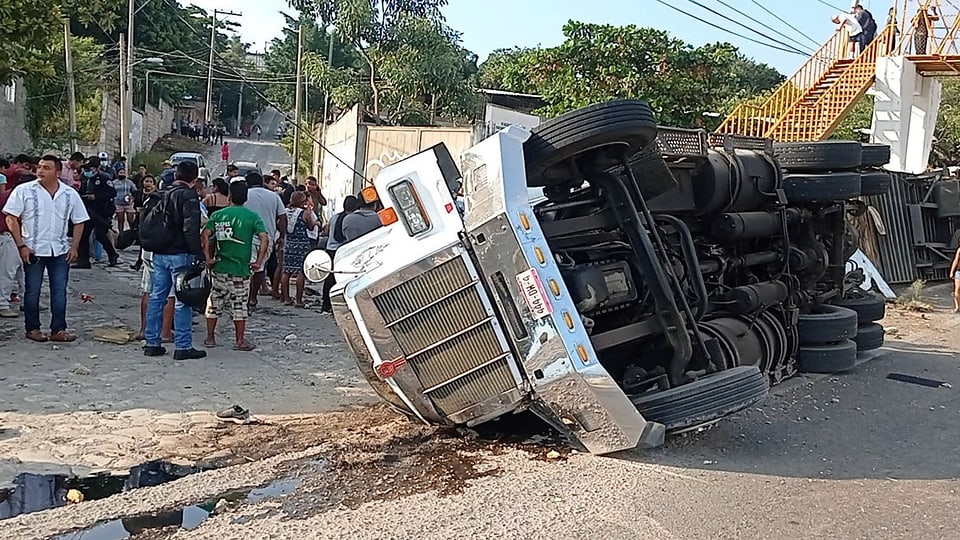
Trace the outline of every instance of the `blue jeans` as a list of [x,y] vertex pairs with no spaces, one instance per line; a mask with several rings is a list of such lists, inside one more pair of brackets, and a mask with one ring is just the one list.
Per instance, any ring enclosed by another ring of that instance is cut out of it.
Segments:
[[24,301],[25,327],[27,332],[40,329],[39,307],[40,295],[45,269],[49,279],[49,287],[51,299],[50,306],[52,317],[50,329],[52,334],[67,329],[66,321],[67,287],[69,272],[69,265],[66,254],[55,257],[36,257],[36,262],[24,265],[25,293]]
[[[146,345],[152,347],[157,347],[161,346],[162,313],[171,288],[174,284],[177,274],[191,265],[195,258],[193,255],[185,254],[168,255],[153,254],[153,283],[148,303],[145,335]],[[174,343],[177,350],[192,349],[192,309],[178,300],[175,304],[174,325]]]

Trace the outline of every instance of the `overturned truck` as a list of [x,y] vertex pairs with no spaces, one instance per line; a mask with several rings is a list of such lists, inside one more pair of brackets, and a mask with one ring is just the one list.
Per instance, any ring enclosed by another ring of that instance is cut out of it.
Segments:
[[[857,273],[846,266],[859,241],[847,218],[866,211],[858,196],[885,193],[891,179],[879,168],[889,160],[889,148],[852,142],[774,144],[767,140],[710,135],[702,131],[659,128],[646,102],[623,100],[592,105],[548,121],[531,132],[511,126],[470,148],[456,163],[442,144],[383,169],[363,196],[381,199],[383,227],[339,249],[333,266],[337,282],[332,295],[335,318],[365,377],[384,400],[413,419],[430,423],[475,425],[528,409],[596,454],[662,443],[665,434],[703,425],[762,400],[770,387],[800,371],[839,372],[854,368],[857,352],[882,346],[883,299],[861,290]],[[331,261],[318,251],[304,265],[312,279],[322,278]],[[461,216],[452,194],[462,189],[466,209]]]

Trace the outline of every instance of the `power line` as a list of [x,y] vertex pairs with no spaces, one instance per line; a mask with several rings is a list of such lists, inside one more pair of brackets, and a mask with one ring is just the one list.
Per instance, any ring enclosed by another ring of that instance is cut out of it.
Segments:
[[691,3],[702,9],[707,11],[756,34],[766,39],[785,47],[795,53],[807,56],[813,53],[800,50],[789,44],[771,37],[768,35],[727,16],[695,0],[687,0]]
[[[808,46],[799,42],[795,39],[790,37],[753,17],[722,0],[715,0],[720,4],[737,13],[745,17],[754,23],[758,24],[783,38],[792,42],[805,51],[812,55],[814,51],[809,51]],[[819,44],[814,43],[819,49]]]
[[[301,127],[301,131],[324,151],[346,167],[363,180],[367,178],[353,166],[332,152],[319,140],[314,136],[311,129],[303,130]],[[169,6],[176,9],[175,13],[178,19],[186,25],[193,33],[199,37],[203,36],[191,23],[180,14],[178,4],[173,0],[162,0]],[[254,85],[250,86],[257,96],[270,106],[275,108],[286,121],[293,121],[289,115],[284,112],[275,104],[261,91]],[[223,62],[225,60],[219,52],[214,48],[210,48],[214,55]],[[242,74],[236,73],[242,80],[246,81]],[[297,175],[297,170],[292,172]]]
[[[226,78],[214,77],[212,80],[232,82],[242,82],[252,84],[270,84],[295,85],[296,82],[285,81],[283,82],[279,82],[272,80],[237,78]],[[206,76],[177,73],[163,71],[151,69],[150,73],[175,76],[180,77],[202,79],[207,79]]]
[[792,48],[784,48],[769,44],[743,35],[718,25],[692,14],[672,5],[664,0],[655,0],[665,6],[678,12],[694,19],[714,28],[754,43],[770,48],[806,57],[809,56]]
[[761,4],[758,0],[751,0],[753,3],[772,16],[792,30],[812,43],[819,49],[823,45],[817,42],[785,20],[765,6]]

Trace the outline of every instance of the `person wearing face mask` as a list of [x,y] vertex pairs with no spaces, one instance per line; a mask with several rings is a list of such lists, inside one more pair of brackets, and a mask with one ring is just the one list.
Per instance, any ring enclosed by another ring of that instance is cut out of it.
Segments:
[[98,158],[90,158],[83,167],[82,171],[81,185],[79,191],[90,218],[84,225],[77,260],[73,267],[79,269],[90,269],[90,238],[92,234],[107,253],[109,260],[108,266],[115,267],[118,263],[119,257],[107,233],[111,226],[112,217],[115,211],[113,200],[117,194],[108,177],[100,171],[101,165]]

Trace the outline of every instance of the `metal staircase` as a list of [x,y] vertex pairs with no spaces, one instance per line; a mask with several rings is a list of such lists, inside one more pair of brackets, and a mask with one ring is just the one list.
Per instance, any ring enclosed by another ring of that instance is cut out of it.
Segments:
[[849,38],[844,29],[839,30],[789,79],[782,84],[761,104],[740,104],[717,130],[717,132],[769,138],[780,141],[822,140],[830,136],[845,115],[874,83],[877,57],[893,53],[896,26],[891,24],[884,28],[857,58],[846,58]]

